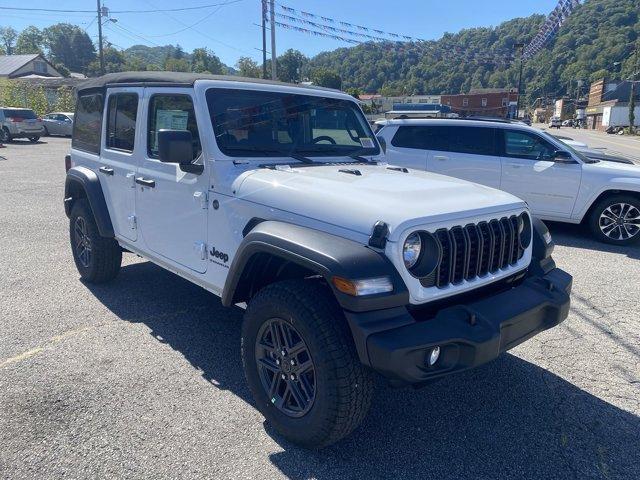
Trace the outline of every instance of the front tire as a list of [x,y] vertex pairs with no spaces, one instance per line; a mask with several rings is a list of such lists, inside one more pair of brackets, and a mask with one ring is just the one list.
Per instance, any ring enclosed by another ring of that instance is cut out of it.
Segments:
[[0,143],[8,143],[12,141],[11,136],[7,128],[5,126],[4,128],[0,128]]
[[589,219],[589,226],[595,237],[599,240],[606,243],[617,245],[628,245],[636,242],[640,240],[640,200],[633,196],[621,194],[608,197],[598,202],[592,210]]
[[102,283],[110,281],[117,276],[121,266],[122,252],[117,242],[112,238],[107,238],[100,235],[91,209],[86,199],[79,199],[74,204],[70,219],[70,237],[71,247],[75,263],[81,278],[90,283]]
[[346,320],[332,293],[316,280],[293,280],[275,283],[264,288],[251,300],[245,314],[242,330],[242,361],[248,384],[259,410],[276,430],[291,442],[310,448],[319,448],[332,444],[351,433],[365,417],[370,406],[373,388],[372,373],[360,363]]

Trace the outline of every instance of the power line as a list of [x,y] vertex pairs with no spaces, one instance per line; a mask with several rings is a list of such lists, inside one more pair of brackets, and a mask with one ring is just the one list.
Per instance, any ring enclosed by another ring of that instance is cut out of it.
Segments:
[[[110,13],[119,14],[141,13],[174,12],[198,10],[221,6],[229,5],[243,1],[244,0],[229,0],[231,1],[210,4],[199,6],[168,9],[161,9],[157,8],[150,10],[110,10]],[[20,7],[12,7],[0,6],[0,10],[9,10],[33,12],[65,13],[94,13],[94,10],[81,10],[59,9],[32,8]]]

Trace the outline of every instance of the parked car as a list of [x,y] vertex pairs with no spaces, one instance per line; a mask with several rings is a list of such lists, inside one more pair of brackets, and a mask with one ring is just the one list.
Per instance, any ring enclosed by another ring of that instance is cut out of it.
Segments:
[[566,137],[555,135],[553,136],[558,139],[563,143],[569,146],[583,154],[590,159],[629,164],[634,165],[633,161],[627,158],[617,155],[613,155],[606,153],[600,149],[593,149],[588,147],[588,145],[582,142],[576,141]]
[[44,128],[42,119],[37,116],[33,110],[24,108],[16,108],[0,107],[0,143],[7,143],[16,138],[27,138],[32,142],[37,142],[44,133]]
[[640,166],[592,159],[545,132],[523,125],[499,122],[433,119],[421,120],[391,121],[378,134],[386,144],[388,161],[394,165],[416,168],[472,181],[509,192],[526,200],[535,216],[548,220],[573,223],[587,223],[596,239],[621,246],[640,240]]
[[570,119],[568,119],[563,121],[562,122],[561,124],[562,126],[573,127],[574,123],[574,120]]
[[67,170],[64,206],[70,222],[70,247],[81,278],[95,284],[113,279],[120,269],[123,251],[140,255],[221,297],[224,306],[246,306],[241,336],[241,358],[247,381],[257,407],[276,430],[290,441],[313,447],[328,445],[349,434],[362,421],[370,405],[375,371],[395,385],[416,385],[485,363],[567,317],[572,277],[556,267],[550,255],[554,244],[544,224],[531,216],[525,202],[510,194],[459,179],[379,164],[381,149],[357,102],[350,96],[339,91],[234,77],[160,72],[108,74],[79,86],[71,153],[64,159]]
[[560,118],[558,117],[552,117],[549,124],[549,128],[555,128],[560,129],[562,125],[562,122]]
[[74,114],[69,112],[53,112],[43,116],[43,120],[45,132],[45,135],[53,135],[72,136],[73,120]]

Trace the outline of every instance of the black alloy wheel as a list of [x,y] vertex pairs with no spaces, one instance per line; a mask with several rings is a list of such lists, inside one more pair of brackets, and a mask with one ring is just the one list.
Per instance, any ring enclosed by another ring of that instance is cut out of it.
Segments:
[[279,318],[273,318],[263,324],[257,335],[255,349],[255,357],[262,385],[272,404],[280,411],[286,415],[294,418],[304,416],[312,407],[315,399],[316,385],[315,367],[307,346],[299,332],[290,324]]

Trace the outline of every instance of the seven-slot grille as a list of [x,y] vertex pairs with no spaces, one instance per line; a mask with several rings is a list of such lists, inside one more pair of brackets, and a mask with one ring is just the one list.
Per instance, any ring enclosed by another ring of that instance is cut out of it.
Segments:
[[465,280],[469,280],[486,275],[515,264],[523,256],[524,252],[520,245],[519,225],[522,221],[515,215],[463,226],[455,226],[449,229],[443,228],[436,231],[434,236],[442,251],[442,256],[439,264],[435,271],[427,277],[421,279],[421,284],[426,287],[434,287],[443,288],[451,284],[460,284]]

